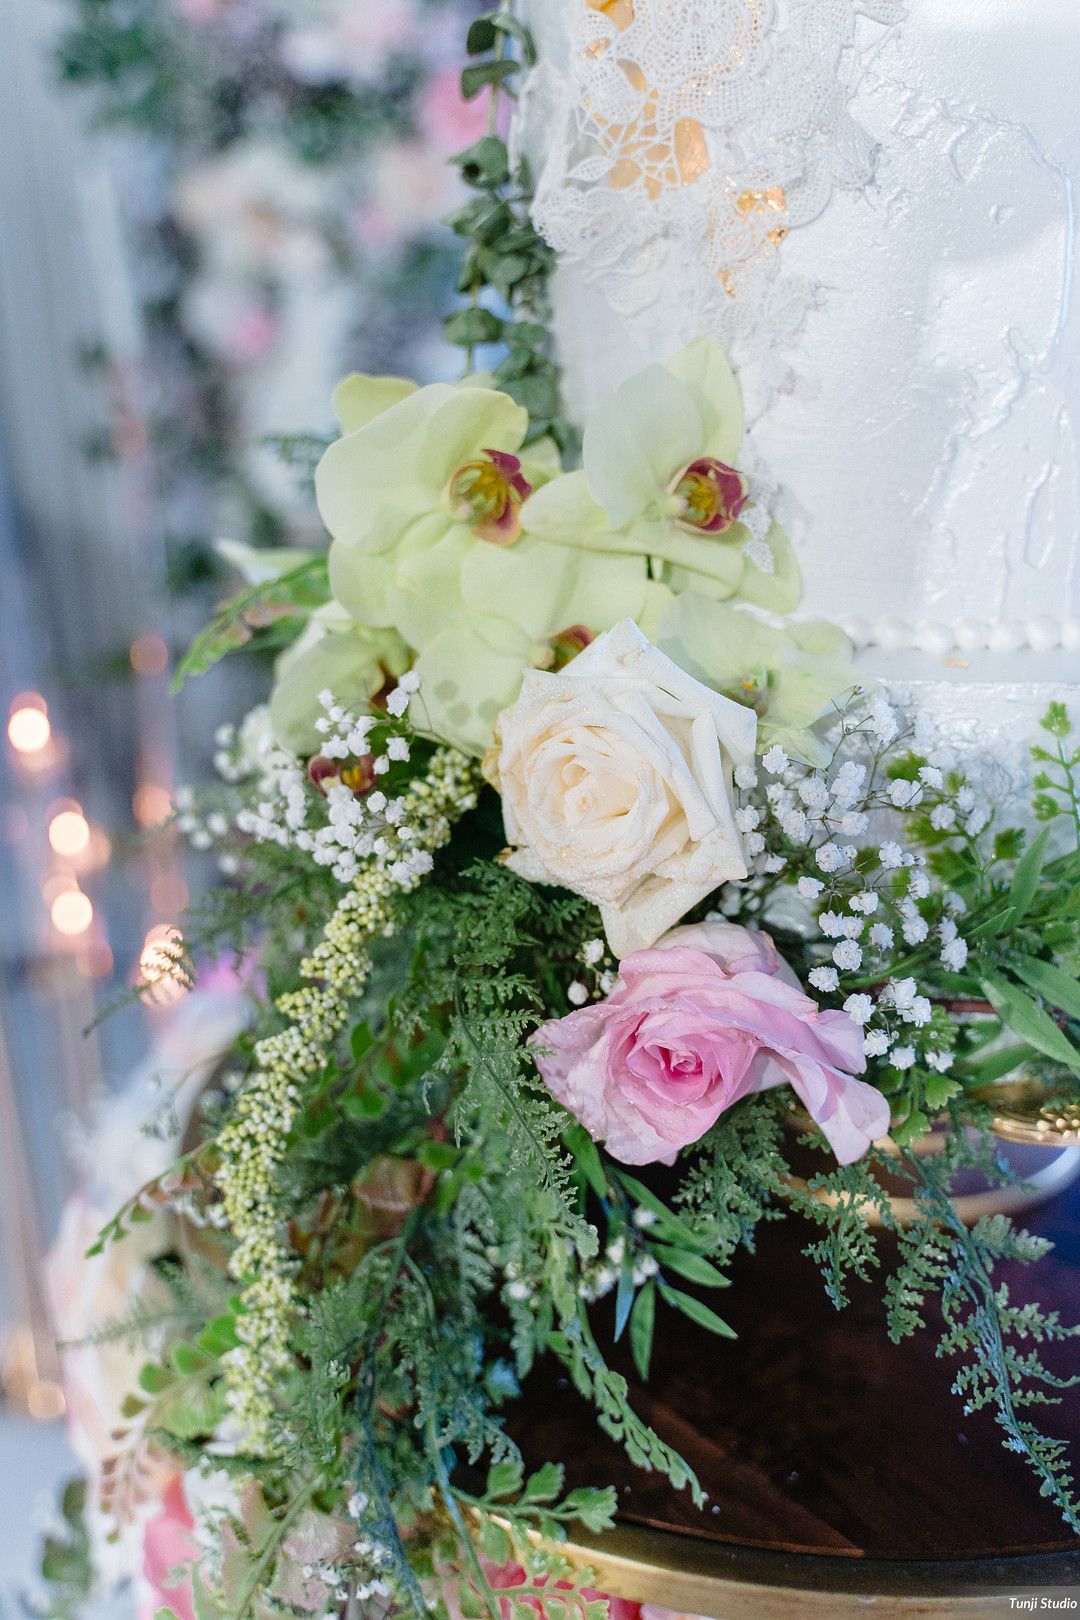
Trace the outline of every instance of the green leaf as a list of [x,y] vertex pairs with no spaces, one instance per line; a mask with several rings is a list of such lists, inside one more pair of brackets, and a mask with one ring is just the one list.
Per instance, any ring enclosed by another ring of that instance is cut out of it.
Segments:
[[1055,737],[1063,738],[1069,734],[1071,728],[1067,709],[1064,703],[1056,700],[1050,703],[1046,713],[1039,722],[1041,727]]
[[635,1365],[642,1379],[647,1380],[649,1375],[655,1319],[656,1285],[651,1278],[639,1292],[630,1316],[630,1344]]
[[986,973],[980,978],[984,993],[1001,1017],[1019,1037],[1044,1054],[1080,1075],[1080,1052],[1067,1038],[1049,1016],[1020,988],[995,974]]
[[946,1074],[932,1073],[927,1076],[924,1086],[924,1094],[927,1105],[932,1109],[938,1110],[944,1107],[948,1100],[962,1089],[960,1082]]
[[566,1497],[564,1510],[593,1533],[599,1533],[612,1527],[617,1504],[615,1487],[595,1488],[577,1488]]
[[635,1290],[632,1255],[628,1252],[621,1265],[616,1293],[614,1335],[615,1343],[620,1339],[628,1321],[634,1298]]
[[508,152],[505,143],[495,135],[486,135],[450,159],[451,163],[460,169],[468,182],[474,184],[481,179],[493,185],[503,185],[509,178]]
[[660,1293],[665,1302],[681,1312],[697,1324],[722,1337],[733,1338],[737,1336],[732,1328],[707,1306],[692,1296],[661,1282],[659,1286]]
[[489,1471],[486,1484],[486,1495],[489,1499],[496,1500],[511,1496],[515,1496],[521,1491],[523,1479],[522,1469],[518,1463],[513,1461],[505,1461],[494,1464]]
[[272,606],[299,605],[306,609],[317,605],[326,599],[328,592],[326,556],[314,556],[276,578],[253,586],[232,597],[203,631],[197,636],[176,670],[172,685],[173,693],[178,692],[188,677],[204,673],[228,653],[248,639],[250,632],[243,621],[252,611]]
[[509,1562],[512,1555],[512,1543],[506,1531],[491,1518],[483,1518],[481,1524],[478,1539],[481,1552],[490,1563],[500,1568]]
[[965,1079],[976,1085],[987,1085],[1012,1072],[1023,1063],[1027,1062],[1034,1054],[1034,1049],[1029,1044],[1013,1044],[993,1051],[982,1059],[965,1061],[958,1069]]
[[1013,972],[1046,1001],[1074,1019],[1080,1019],[1080,982],[1050,963],[1023,954],[1017,953],[1010,958],[1010,966]]
[[1017,865],[1009,892],[1009,899],[1019,918],[1027,912],[1038,890],[1039,879],[1046,856],[1047,846],[1050,834],[1049,829],[1044,829],[1032,843]]
[[461,1156],[461,1150],[451,1143],[441,1142],[426,1138],[416,1149],[416,1159],[427,1169],[436,1173],[455,1167]]
[[563,1141],[568,1150],[572,1154],[590,1187],[601,1198],[607,1197],[609,1190],[599,1152],[593,1140],[579,1123],[575,1123],[563,1132]]
[[549,1461],[527,1479],[525,1486],[522,1501],[532,1503],[545,1503],[557,1500],[563,1489],[565,1471],[562,1465]]
[[466,50],[469,55],[483,55],[496,47],[498,35],[491,14],[485,14],[475,19],[469,27],[466,37]]
[[471,347],[498,342],[502,335],[504,322],[490,310],[478,306],[460,311],[448,318],[444,324],[444,334],[448,342],[461,347]]
[[646,1186],[635,1178],[620,1170],[616,1174],[619,1181],[635,1202],[655,1215],[660,1227],[669,1238],[686,1247],[697,1248],[699,1244],[695,1234]]
[[466,102],[472,100],[488,86],[503,88],[518,73],[520,64],[512,58],[504,58],[481,63],[472,64],[464,68],[461,75],[461,95]]
[[688,1280],[701,1286],[716,1288],[729,1286],[729,1280],[710,1262],[697,1252],[656,1242],[653,1246],[653,1252],[664,1267],[675,1271]]
[[363,1020],[355,1026],[351,1034],[350,1043],[353,1058],[358,1063],[362,1062],[375,1043],[375,1037],[367,1020]]
[[169,1369],[154,1363],[147,1363],[141,1369],[138,1376],[138,1384],[147,1394],[156,1395],[167,1389],[174,1381],[174,1373]]

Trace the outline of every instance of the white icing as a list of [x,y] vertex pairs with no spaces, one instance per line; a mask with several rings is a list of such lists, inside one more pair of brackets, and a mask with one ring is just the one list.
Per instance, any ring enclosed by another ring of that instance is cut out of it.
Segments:
[[[582,0],[533,0],[544,61],[521,137],[542,160],[539,218],[567,259],[556,276],[556,317],[573,409],[588,412],[627,374],[708,329],[731,348],[745,390],[755,453],[788,493],[781,517],[795,541],[806,583],[805,611],[843,622],[859,645],[919,653],[935,666],[953,655],[1080,650],[1080,297],[1073,281],[1080,146],[1073,65],[1080,57],[1080,5],[1062,0],[917,0],[908,7],[832,0],[633,0],[634,23],[622,32]],[[611,122],[634,112],[634,84],[614,64],[634,48],[653,89],[663,138],[677,116],[692,116],[706,132],[710,169],[695,181],[650,194],[644,180],[613,188]],[[790,230],[777,246],[759,239],[731,260],[731,196],[781,186]],[[730,215],[720,235],[735,278],[718,278],[711,247],[726,197]]]

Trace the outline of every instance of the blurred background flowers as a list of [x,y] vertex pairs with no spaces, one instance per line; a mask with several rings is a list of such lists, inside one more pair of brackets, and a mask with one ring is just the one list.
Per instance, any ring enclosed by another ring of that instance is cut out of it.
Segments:
[[[458,174],[446,159],[484,132],[486,97],[463,102],[458,81],[466,29],[479,6],[457,0],[8,0],[0,8],[0,700],[4,732],[0,762],[0,1366],[8,1408],[0,1446],[23,1440],[29,1473],[8,1467],[24,1519],[33,1467],[50,1481],[61,1461],[36,1425],[64,1412],[41,1265],[76,1175],[118,1106],[107,1100],[140,1063],[143,1095],[165,1038],[174,1081],[184,1070],[187,1035],[175,1036],[177,986],[159,969],[178,915],[211,877],[168,821],[176,785],[205,777],[217,730],[246,711],[265,688],[264,654],[230,662],[171,697],[170,670],[231,579],[214,543],[222,537],[256,546],[306,544],[319,532],[309,484],[338,379],[351,369],[404,373],[423,381],[458,375],[461,359],[440,338],[459,272],[461,241],[440,221],[460,200]],[[82,1035],[111,998],[161,977],[157,1002]],[[26,1549],[16,1536],[0,1570],[0,1595]],[[86,1212],[68,1209],[71,1231]]]

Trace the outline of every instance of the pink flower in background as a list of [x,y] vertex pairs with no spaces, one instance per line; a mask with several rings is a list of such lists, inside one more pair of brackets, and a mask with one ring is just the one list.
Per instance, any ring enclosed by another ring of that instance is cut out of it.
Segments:
[[162,1608],[170,1608],[179,1620],[195,1620],[190,1579],[182,1579],[177,1585],[170,1582],[171,1573],[197,1557],[198,1550],[193,1538],[194,1522],[184,1491],[183,1476],[177,1473],[164,1494],[159,1511],[146,1523],[143,1538],[143,1599],[138,1620],[150,1620]]
[[228,354],[237,364],[244,365],[249,364],[261,358],[272,349],[278,337],[279,325],[274,313],[263,305],[253,304],[240,312],[230,327],[228,342]]
[[788,1083],[821,1128],[841,1164],[852,1162],[889,1129],[889,1106],[879,1091],[853,1077],[865,1069],[862,1029],[841,1010],[822,1010],[806,995],[768,937],[722,921],[672,929],[651,949],[634,952],[622,959],[618,984],[605,1000],[543,1025],[533,1038],[538,1067],[551,1092],[623,1163],[673,1162],[678,1150],[699,1140],[725,1110],[748,1094]]
[[[468,102],[462,97],[460,87],[460,68],[455,66],[434,72],[421,93],[417,115],[419,128],[424,141],[441,156],[446,156],[462,149],[479,139],[486,131],[491,96],[486,90]],[[507,105],[506,98],[502,98],[502,107]]]
[[230,0],[174,0],[179,15],[189,21],[197,23],[208,23],[213,21],[227,9]]

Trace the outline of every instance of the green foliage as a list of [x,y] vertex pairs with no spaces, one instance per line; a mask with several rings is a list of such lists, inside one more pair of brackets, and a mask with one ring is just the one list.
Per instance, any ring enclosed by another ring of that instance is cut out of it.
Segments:
[[452,159],[474,196],[446,221],[467,244],[458,286],[470,299],[469,306],[452,314],[443,325],[446,340],[464,349],[471,370],[476,348],[498,344],[504,351],[493,372],[493,382],[529,411],[529,442],[549,435],[564,453],[576,448],[576,435],[562,408],[558,370],[550,354],[548,281],[556,263],[553,251],[534,228],[530,216],[530,179],[523,161],[513,170],[506,145],[496,132],[496,111],[500,95],[513,95],[518,72],[536,60],[531,35],[507,3],[475,20],[469,32],[466,49],[475,60],[462,71],[462,92],[467,100],[487,90],[492,96],[488,132]]
[[229,599],[195,639],[177,668],[172,689],[179,692],[188,677],[204,673],[229,653],[252,641],[254,619],[287,614],[301,617],[326,601],[329,592],[325,557],[317,556],[306,560],[275,579],[250,586]]
[[1022,1456],[1038,1477],[1041,1494],[1053,1501],[1070,1527],[1080,1534],[1080,1503],[1076,1498],[1063,1442],[1046,1436],[1024,1413],[1030,1407],[1057,1404],[1059,1393],[1080,1381],[1077,1377],[1061,1378],[1047,1368],[1037,1351],[1020,1346],[1052,1343],[1080,1336],[1080,1327],[1064,1327],[1056,1313],[1044,1313],[1037,1305],[1014,1306],[1006,1286],[993,1284],[994,1265],[1003,1258],[1031,1263],[1043,1257],[1051,1245],[1015,1227],[1005,1215],[984,1217],[968,1230],[949,1196],[949,1177],[965,1159],[963,1136],[956,1135],[938,1159],[906,1157],[904,1161],[917,1195],[919,1217],[899,1230],[901,1266],[886,1288],[890,1338],[898,1339],[924,1326],[927,1295],[940,1296],[944,1328],[937,1353],[959,1363],[953,1386],[968,1413],[990,1407],[1004,1433],[1004,1445]]
[[1071,822],[1077,847],[1080,848],[1080,747],[1070,746],[1073,730],[1067,710],[1061,702],[1052,702],[1040,723],[1042,727],[1054,741],[1053,751],[1038,744],[1031,749],[1032,758],[1043,767],[1034,778],[1035,796],[1033,802],[1035,813],[1041,821],[1051,822],[1063,817]]
[[91,1543],[85,1520],[87,1486],[83,1479],[71,1479],[63,1488],[59,1503],[59,1524],[56,1530],[46,1535],[42,1547],[40,1575],[45,1591],[41,1601],[23,1601],[24,1612],[35,1620],[79,1620],[93,1593],[95,1582]]

